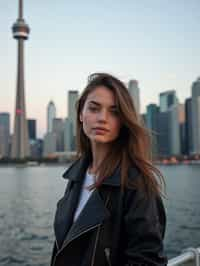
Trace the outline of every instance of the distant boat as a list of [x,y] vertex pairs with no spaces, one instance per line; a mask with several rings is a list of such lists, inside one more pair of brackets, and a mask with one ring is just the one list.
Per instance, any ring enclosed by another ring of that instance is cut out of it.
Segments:
[[36,161],[29,161],[25,164],[28,166],[38,166],[40,164]]

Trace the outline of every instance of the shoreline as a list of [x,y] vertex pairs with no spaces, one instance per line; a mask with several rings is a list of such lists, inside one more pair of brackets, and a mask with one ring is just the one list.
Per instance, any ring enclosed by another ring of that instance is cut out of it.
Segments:
[[[41,162],[41,163],[36,161],[34,162],[30,161],[30,162],[21,163],[9,162],[5,162],[7,163],[0,162],[0,168],[3,167],[10,167],[21,168],[30,167],[34,167],[59,166],[68,166],[73,163],[73,161],[61,162]],[[200,161],[188,161],[174,162],[166,161],[164,162],[156,162],[152,163],[155,165],[162,166],[178,166],[195,165],[200,165]]]

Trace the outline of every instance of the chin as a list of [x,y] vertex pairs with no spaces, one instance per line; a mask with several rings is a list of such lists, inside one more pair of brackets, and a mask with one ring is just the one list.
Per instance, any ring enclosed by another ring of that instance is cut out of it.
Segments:
[[101,137],[96,137],[92,139],[94,140],[92,141],[96,141],[94,142],[99,143],[106,144],[111,142],[112,141]]

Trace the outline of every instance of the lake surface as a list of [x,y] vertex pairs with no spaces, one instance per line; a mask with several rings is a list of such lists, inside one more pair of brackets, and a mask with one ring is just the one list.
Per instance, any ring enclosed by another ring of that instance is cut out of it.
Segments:
[[[53,231],[53,222],[56,205],[57,200],[62,197],[65,189],[66,181],[62,178],[62,174],[67,167],[63,166],[42,166],[38,167],[28,167],[24,168],[8,167],[0,167],[0,266],[16,266],[20,265],[25,266],[45,266],[49,265],[54,238]],[[169,258],[176,256],[184,249],[188,247],[195,247],[200,246],[200,165],[194,165],[190,166],[165,166],[159,167],[165,176],[167,197],[164,201],[167,214],[167,227],[165,241],[165,246],[166,252]]]

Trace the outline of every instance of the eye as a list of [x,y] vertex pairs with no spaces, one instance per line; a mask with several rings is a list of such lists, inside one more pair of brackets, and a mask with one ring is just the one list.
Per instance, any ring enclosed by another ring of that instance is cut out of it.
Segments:
[[94,106],[89,106],[88,109],[92,112],[97,112],[98,111],[98,107]]
[[116,116],[120,115],[119,114],[119,111],[116,109],[111,109],[111,113]]

